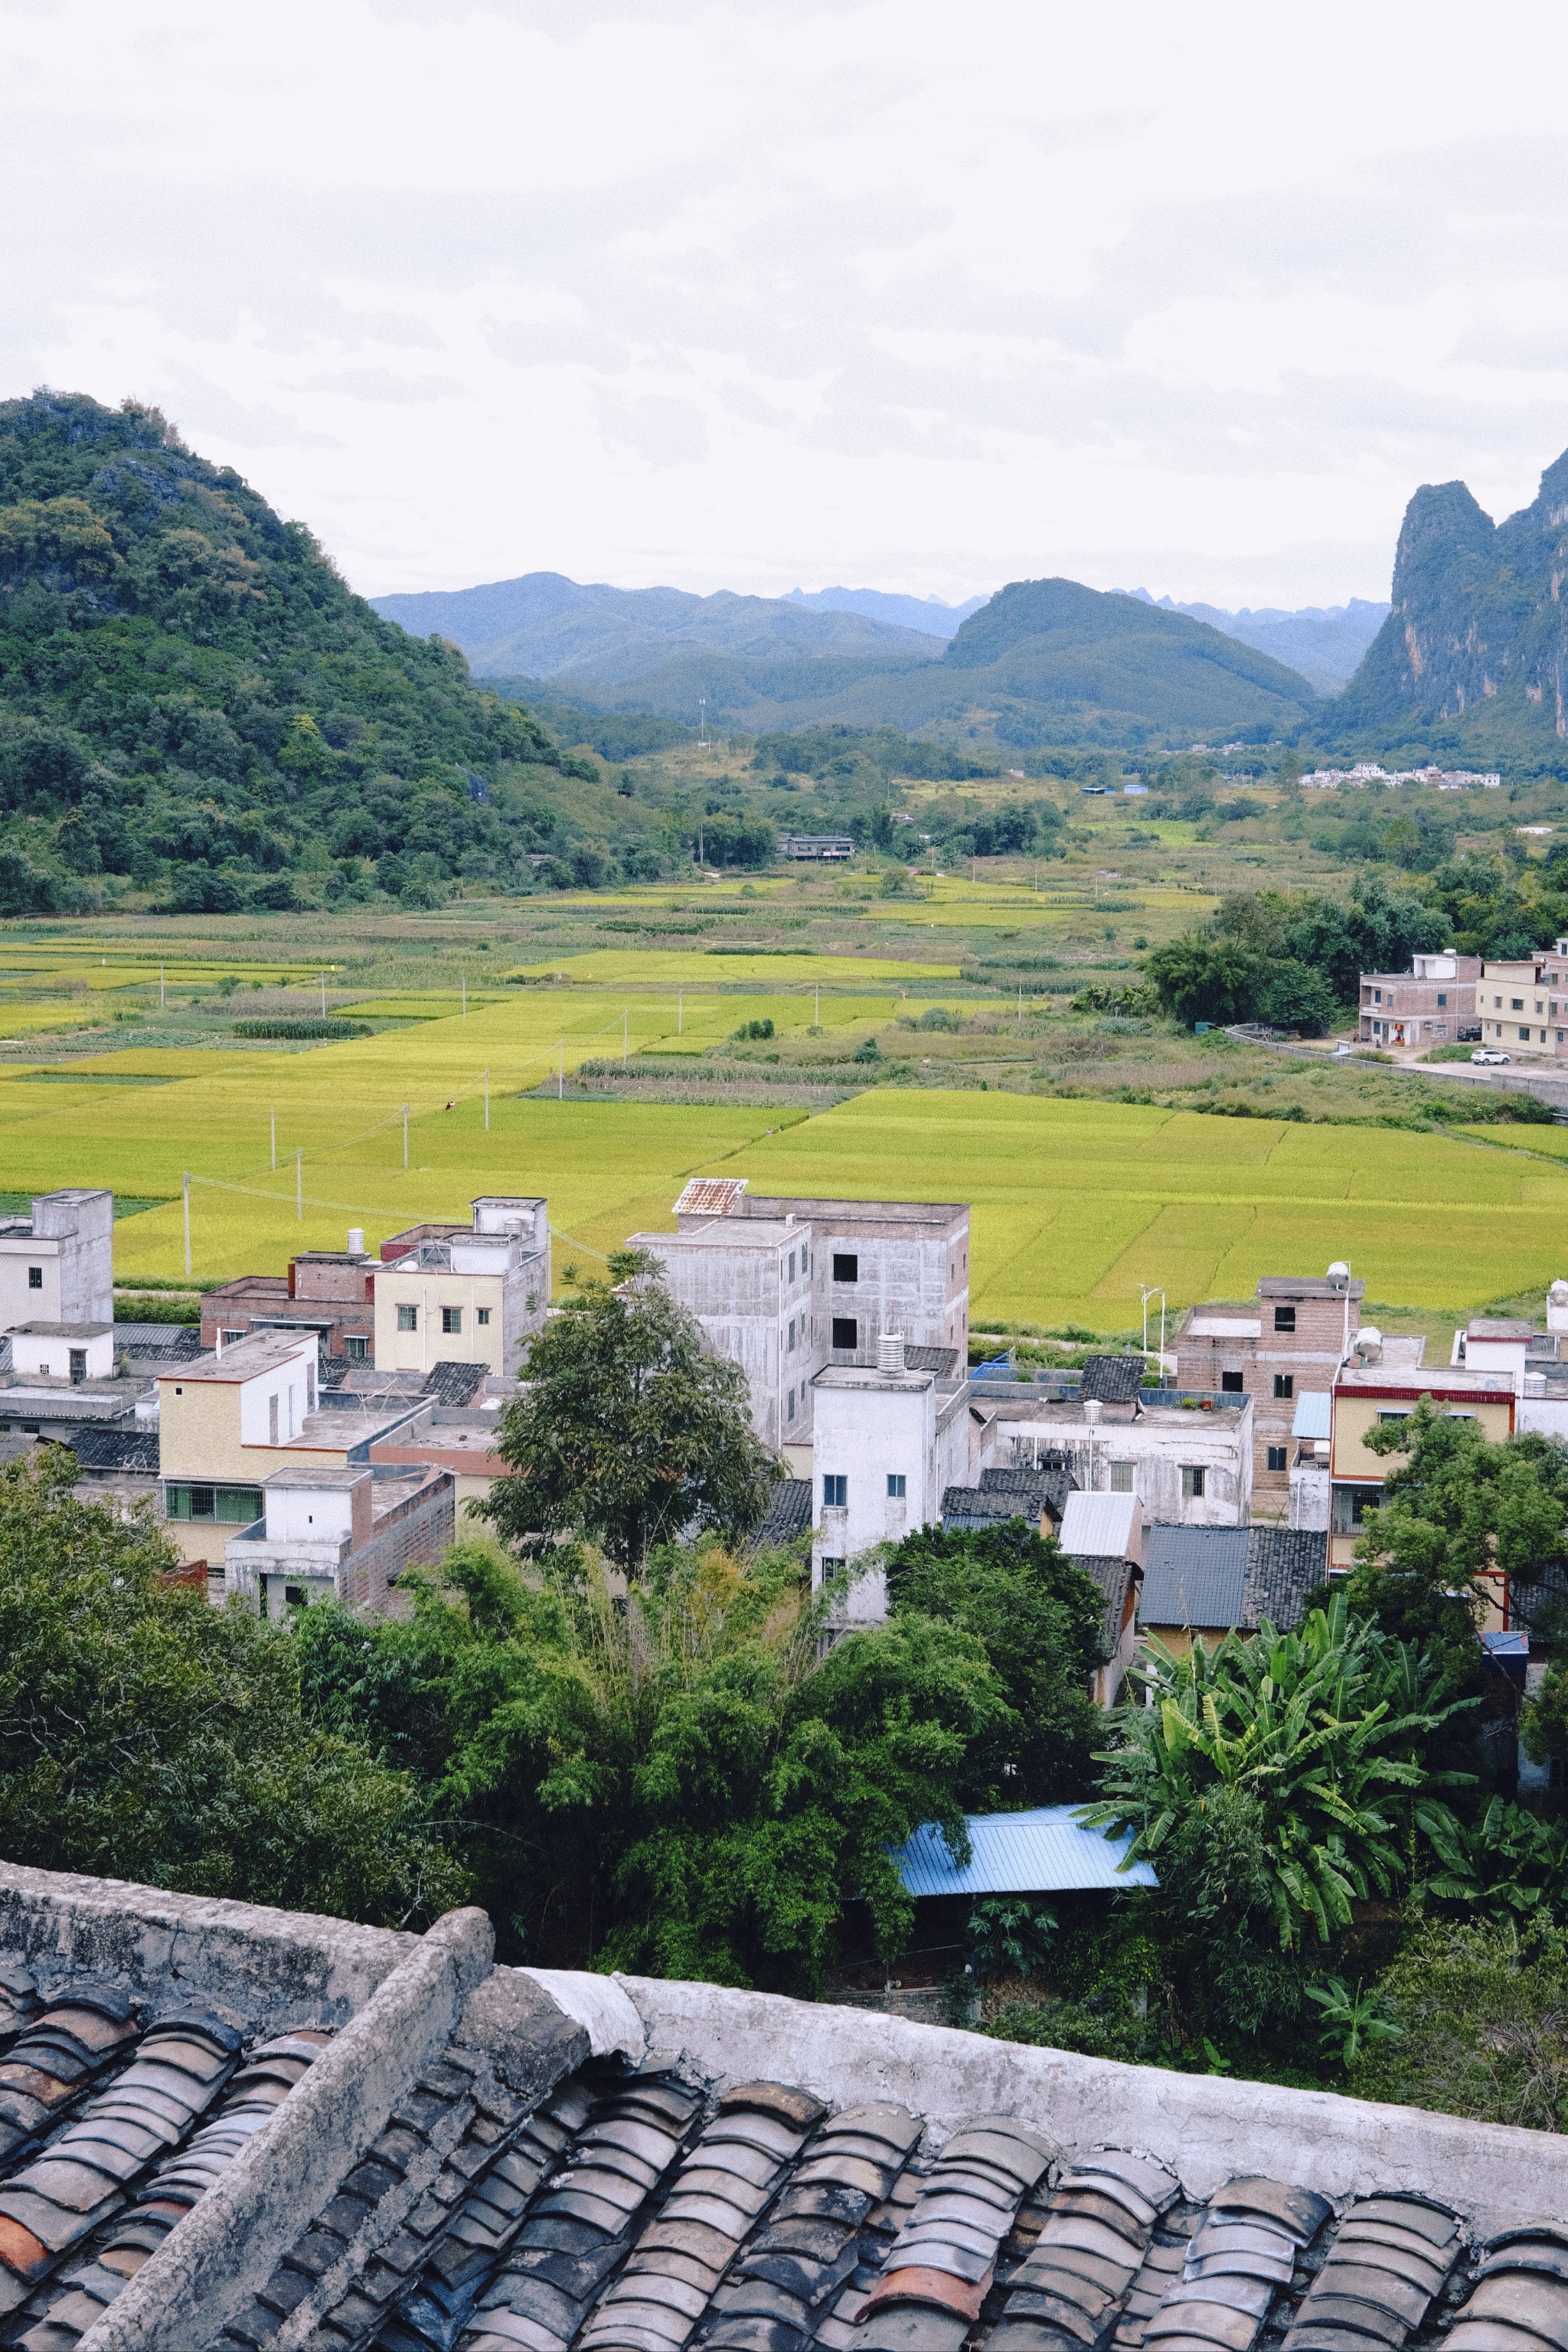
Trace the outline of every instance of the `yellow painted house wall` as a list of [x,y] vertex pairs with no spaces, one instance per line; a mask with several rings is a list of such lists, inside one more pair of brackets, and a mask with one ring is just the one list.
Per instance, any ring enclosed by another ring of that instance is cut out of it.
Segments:
[[[503,1284],[498,1276],[422,1269],[400,1277],[395,1269],[379,1271],[376,1282],[374,1360],[377,1370],[414,1370],[424,1371],[443,1361],[479,1362],[498,1375],[503,1369]],[[418,1316],[418,1328],[411,1333],[397,1329],[396,1307],[414,1305]],[[462,1328],[455,1334],[441,1329],[441,1309],[457,1307],[462,1314]],[[480,1309],[489,1310],[489,1324],[481,1327],[478,1319]]]

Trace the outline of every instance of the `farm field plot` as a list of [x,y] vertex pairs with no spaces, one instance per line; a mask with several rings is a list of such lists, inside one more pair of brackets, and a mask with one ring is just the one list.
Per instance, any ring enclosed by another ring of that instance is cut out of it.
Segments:
[[1344,1255],[1375,1297],[1436,1308],[1468,1309],[1551,1279],[1568,1264],[1568,1174],[1462,1143],[1384,1130],[1219,1120],[1189,1114],[1107,1105],[885,1091],[871,1093],[747,1147],[726,1162],[725,1172],[749,1174],[755,1187],[857,1197],[889,1192],[930,1199],[969,1199],[973,1204],[973,1315],[983,1328],[988,1315],[1115,1330],[1138,1320],[1140,1281],[1165,1286],[1172,1307],[1205,1297],[1246,1297],[1264,1272],[1314,1271]]
[[908,961],[870,957],[837,957],[822,954],[717,952],[695,947],[679,950],[595,950],[552,961],[548,959],[520,968],[535,976],[559,971],[572,979],[611,985],[700,985],[711,988],[726,982],[851,984],[862,987],[876,980],[950,979],[957,977],[956,962]]

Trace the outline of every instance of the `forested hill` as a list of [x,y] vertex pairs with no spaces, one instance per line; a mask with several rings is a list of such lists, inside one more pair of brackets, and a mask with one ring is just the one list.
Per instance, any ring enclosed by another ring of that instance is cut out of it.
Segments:
[[458,871],[506,884],[526,873],[528,850],[550,840],[563,771],[585,774],[523,710],[475,686],[457,649],[413,639],[350,592],[304,526],[283,521],[236,473],[195,457],[156,411],[47,392],[0,404],[0,914],[71,902],[71,878],[120,874],[196,910],[369,895],[377,887],[436,893]]

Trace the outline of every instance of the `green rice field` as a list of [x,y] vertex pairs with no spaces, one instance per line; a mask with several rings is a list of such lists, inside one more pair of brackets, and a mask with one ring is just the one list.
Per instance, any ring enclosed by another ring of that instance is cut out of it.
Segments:
[[[809,1115],[799,1104],[554,1098],[551,1088],[585,1060],[604,1067],[653,1050],[668,1070],[753,1022],[773,1021],[781,1047],[844,1054],[879,1026],[891,1053],[936,1054],[940,1034],[909,1043],[908,1016],[943,999],[978,925],[1063,920],[1065,898],[948,881],[921,907],[824,904],[819,945],[716,954],[700,941],[586,941],[590,913],[615,935],[634,903],[683,916],[690,902],[654,892],[533,913],[507,929],[455,908],[443,921],[304,940],[286,925],[233,943],[67,929],[0,942],[0,1189],[19,1195],[65,1183],[104,1184],[142,1205],[116,1226],[119,1276],[178,1281],[185,1272],[182,1178],[191,1176],[191,1277],[198,1282],[282,1269],[295,1249],[339,1246],[352,1223],[372,1246],[411,1222],[464,1217],[476,1192],[548,1194],[561,1266],[597,1264],[633,1230],[668,1226],[673,1198],[692,1173],[742,1173],[760,1191],[970,1201],[973,1211],[973,1310],[980,1328],[1081,1326],[1110,1334],[1138,1326],[1141,1283],[1164,1288],[1171,1309],[1205,1297],[1246,1297],[1264,1272],[1315,1272],[1345,1256],[1373,1298],[1430,1312],[1462,1312],[1542,1288],[1568,1267],[1568,1130],[1537,1127],[1435,1133],[1325,1121],[1218,1118],[1157,1104],[1052,1097],[931,1063],[919,1084],[879,1085]],[[318,1016],[323,1005],[377,1034],[327,1043],[236,1035],[234,1023]],[[939,944],[892,933],[936,916],[952,927]],[[1322,1084],[1342,1090],[1365,1080],[1335,1071]]]

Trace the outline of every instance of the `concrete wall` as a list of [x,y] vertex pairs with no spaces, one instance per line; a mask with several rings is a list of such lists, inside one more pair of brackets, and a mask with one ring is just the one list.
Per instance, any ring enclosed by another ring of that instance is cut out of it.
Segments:
[[72,1322],[110,1322],[113,1316],[112,1230],[114,1196],[108,1191],[71,1189],[37,1197],[32,1203],[35,1238],[52,1240],[58,1244],[60,1309],[57,1319]]
[[[1038,1408],[1028,1407],[997,1425],[1013,1440],[1014,1458],[1025,1465],[1040,1454],[1058,1447],[1069,1453],[1079,1485],[1088,1491],[1112,1491],[1112,1465],[1131,1465],[1132,1486],[1148,1519],[1193,1526],[1246,1525],[1251,1514],[1253,1453],[1251,1405],[1206,1412],[1155,1406],[1124,1421],[1104,1417],[1090,1430],[1078,1404],[1056,1408],[1044,1400]],[[1205,1475],[1202,1496],[1183,1495],[1183,1468],[1202,1466]]]
[[937,2140],[968,2118],[988,2114],[1016,2114],[1067,2147],[1116,2146],[1149,2154],[1180,2175],[1190,2197],[1205,2198],[1234,2175],[1258,2174],[1310,2187],[1336,2200],[1382,2189],[1405,2189],[1446,2199],[1486,2231],[1568,2211],[1568,2137],[1484,2125],[1421,2111],[1215,2076],[1182,2074],[1013,2044],[866,2011],[704,1986],[622,1977],[653,2045],[680,2051],[721,2084],[763,2075],[803,2086],[836,2105],[875,2100],[897,2101],[923,2115]]
[[[934,1378],[929,1374],[879,1374],[873,1370],[834,1369],[819,1376],[815,1393],[813,1586],[822,1586],[824,1559],[851,1561],[877,1544],[894,1539],[942,1516],[936,1440],[937,1399]],[[851,1615],[876,1620],[885,1613],[885,1580],[879,1570],[855,1587]],[[847,1502],[842,1507],[824,1503],[825,1479],[839,1475],[846,1480]],[[905,1494],[890,1497],[887,1492],[889,1475],[904,1479]]]
[[657,1261],[670,1294],[695,1317],[712,1352],[738,1364],[747,1376],[753,1425],[762,1442],[776,1448],[787,1441],[805,1443],[812,1433],[814,1403],[811,1381],[826,1360],[826,1326],[817,1306],[813,1231],[808,1225],[716,1219],[673,1235],[640,1232],[629,1237],[627,1246],[646,1251]]

